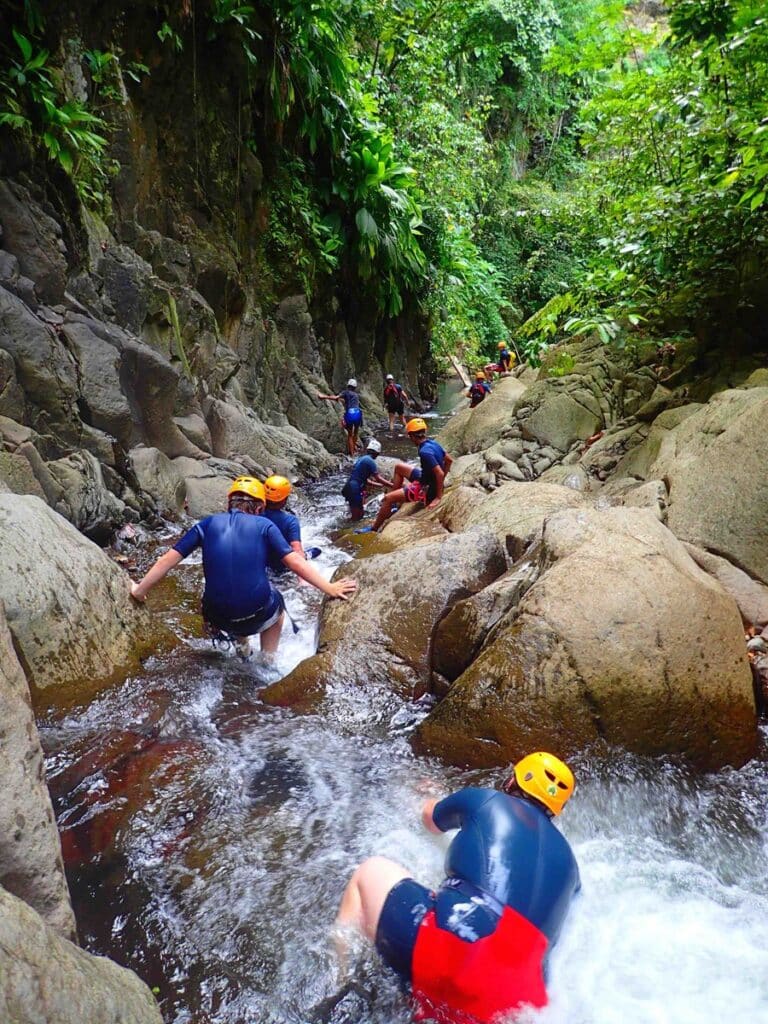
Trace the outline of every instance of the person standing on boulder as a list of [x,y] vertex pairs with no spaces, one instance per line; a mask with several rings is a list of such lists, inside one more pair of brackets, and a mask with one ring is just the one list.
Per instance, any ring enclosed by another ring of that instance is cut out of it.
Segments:
[[345,410],[339,423],[346,435],[347,453],[351,458],[355,455],[358,445],[358,439],[359,431],[363,421],[363,415],[360,406],[360,400],[357,390],[357,382],[355,378],[349,378],[346,389],[337,395],[326,395],[318,393],[317,397],[322,400],[342,402]]
[[580,887],[578,865],[567,841],[552,822],[572,795],[575,783],[570,769],[554,755],[539,751],[522,758],[500,790],[467,787],[441,800],[426,801],[421,812],[425,828],[437,833],[459,828],[444,860],[447,877],[435,892],[416,882],[402,865],[383,857],[371,857],[356,868],[343,894],[336,922],[339,927],[353,927],[374,943],[380,955],[410,988],[416,1007],[415,1020],[434,1019],[444,1024],[472,1021],[488,1022],[527,1005],[538,1008],[547,1005],[546,977],[547,959],[559,935],[573,897]]
[[[321,549],[314,547],[305,550],[302,543],[299,517],[285,507],[292,490],[292,485],[287,478],[273,474],[264,481],[266,507],[263,513],[264,517],[275,525],[291,548],[307,559],[315,558],[321,553]],[[268,566],[275,571],[282,572],[285,568],[280,557],[271,554]]]
[[395,419],[398,418],[402,426],[405,427],[404,413],[406,404],[410,407],[412,402],[401,385],[395,382],[393,374],[387,374],[383,393],[384,403],[387,410],[389,421],[389,431],[393,433],[395,425]]
[[434,508],[442,497],[445,479],[453,460],[437,441],[427,438],[427,424],[423,418],[413,418],[407,423],[406,430],[411,441],[419,448],[420,468],[404,463],[397,463],[392,484],[393,489],[385,495],[378,513],[371,527],[365,528],[366,532],[377,532],[394,512],[396,506],[406,503],[424,503],[429,508]]
[[131,584],[131,597],[142,603],[151,589],[173,568],[197,548],[202,547],[205,588],[202,600],[202,613],[206,625],[234,640],[237,653],[244,658],[250,657],[250,636],[259,634],[262,653],[271,656],[277,652],[284,618],[284,600],[279,591],[270,584],[266,571],[270,557],[275,556],[289,569],[328,596],[345,600],[357,589],[356,581],[346,578],[331,584],[297,551],[292,549],[275,525],[261,516],[266,504],[265,486],[253,477],[240,477],[233,482],[228,493],[228,511],[209,516],[197,523],[169,550],[161,555],[140,581]]
[[499,373],[503,374],[511,372],[512,367],[516,359],[516,355],[510,351],[505,342],[498,342],[498,350],[499,348],[498,360]]
[[366,496],[366,487],[372,485],[388,488],[392,487],[392,482],[380,475],[375,461],[381,450],[381,444],[376,438],[371,438],[367,444],[366,453],[357,459],[342,490],[342,495],[349,504],[350,516],[353,521],[359,521],[364,513],[364,504]]

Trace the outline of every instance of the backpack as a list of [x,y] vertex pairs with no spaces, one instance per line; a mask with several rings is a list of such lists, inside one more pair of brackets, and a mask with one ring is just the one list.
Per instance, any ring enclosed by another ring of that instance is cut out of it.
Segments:
[[474,382],[470,389],[470,396],[471,400],[478,402],[483,400],[487,392],[484,384],[480,382]]
[[389,382],[386,386],[384,390],[384,398],[399,397],[399,389],[397,385],[393,382]]

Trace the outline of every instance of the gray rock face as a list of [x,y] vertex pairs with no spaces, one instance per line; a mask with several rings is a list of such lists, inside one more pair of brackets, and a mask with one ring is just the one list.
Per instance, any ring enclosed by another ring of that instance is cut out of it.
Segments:
[[105,958],[93,956],[63,938],[26,904],[0,888],[0,1020],[15,1024],[41,1024],[51,1022],[58,1024],[162,1024],[162,1018],[151,991],[136,975]]
[[754,626],[761,630],[768,626],[768,587],[754,580],[745,573],[725,559],[705,551],[693,545],[685,543],[684,546],[695,562],[706,572],[713,576],[735,600],[746,626]]
[[741,620],[734,600],[693,562],[679,541],[648,511],[632,509],[569,510],[553,514],[545,525],[539,562],[542,575],[497,627],[477,657],[419,729],[419,746],[457,762],[488,765],[509,762],[524,748],[557,749],[567,755],[601,740],[639,753],[682,755],[706,769],[742,764],[755,754],[757,733],[751,673],[746,660]]
[[8,181],[0,181],[0,223],[3,235],[3,247],[17,258],[22,274],[34,281],[38,295],[45,303],[56,304],[63,300],[67,275],[66,250],[62,239],[60,226],[33,201],[27,190],[17,183]]
[[59,837],[49,794],[45,782],[43,753],[31,706],[27,682],[14,650],[3,607],[0,601],[0,696],[3,712],[0,722],[0,776],[3,780],[3,797],[0,803],[0,885],[36,910],[53,929],[66,938],[75,939],[76,931],[62,859]]
[[156,448],[133,448],[130,453],[130,460],[132,468],[140,487],[155,498],[161,511],[180,512],[183,508],[186,496],[186,486],[180,468]]
[[61,489],[61,495],[55,506],[56,510],[87,536],[97,541],[106,542],[113,531],[125,518],[125,504],[109,491],[105,484],[101,466],[96,458],[87,451],[80,451],[64,458],[48,463],[47,468]]
[[505,559],[497,539],[485,528],[435,539],[426,538],[381,555],[373,555],[344,566],[337,573],[357,580],[361,591],[349,601],[326,601],[321,615],[318,654],[302,663],[284,679],[261,693],[267,703],[307,706],[341,677],[347,686],[378,687],[410,697],[426,691],[430,669],[429,649],[434,627],[447,608],[457,600],[484,588],[505,570]]
[[513,376],[499,380],[491,394],[479,405],[473,409],[466,408],[455,414],[438,435],[437,440],[446,450],[455,457],[477,452],[489,447],[499,440],[503,432],[512,422],[515,409],[526,392],[526,385]]
[[126,670],[135,663],[146,645],[153,645],[147,613],[130,600],[127,576],[102,551],[37,497],[0,494],[0,598],[5,606],[7,620],[36,701],[61,700],[63,694],[92,693],[118,669]]

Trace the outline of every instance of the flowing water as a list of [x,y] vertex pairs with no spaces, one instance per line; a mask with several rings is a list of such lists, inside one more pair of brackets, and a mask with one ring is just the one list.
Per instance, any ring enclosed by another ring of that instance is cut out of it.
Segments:
[[[395,857],[427,884],[438,883],[447,839],[422,832],[418,810],[429,784],[448,790],[464,784],[497,781],[495,773],[463,772],[413,757],[407,736],[428,707],[348,692],[340,679],[323,714],[300,716],[259,703],[266,670],[214,651],[198,636],[191,594],[199,584],[200,566],[181,568],[181,607],[163,613],[185,642],[171,653],[148,662],[143,673],[43,727],[49,772],[82,939],[88,948],[131,966],[156,990],[167,1024],[275,1024],[324,1021],[330,1024],[404,1024],[410,1019],[406,1000],[373,955],[363,950],[349,981],[338,981],[329,935],[339,896],[355,863],[373,852]],[[551,1005],[531,1018],[541,1024],[768,1024],[768,763],[765,757],[741,769],[702,777],[663,763],[618,756],[610,763],[585,759],[576,765],[579,787],[561,822],[580,862],[583,884],[552,960]],[[345,510],[336,476],[299,494],[306,544],[324,548],[317,562],[327,576],[348,557],[349,543],[334,544]],[[285,633],[278,664],[281,675],[313,652],[319,594],[289,581],[283,588],[300,633]]]

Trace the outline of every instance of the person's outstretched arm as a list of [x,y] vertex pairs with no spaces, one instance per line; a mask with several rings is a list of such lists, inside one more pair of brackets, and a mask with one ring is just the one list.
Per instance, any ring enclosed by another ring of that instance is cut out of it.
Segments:
[[131,583],[131,596],[139,602],[144,603],[147,593],[174,568],[183,558],[182,554],[174,549],[170,549],[160,556],[140,581]]
[[329,581],[309,562],[293,550],[291,553],[283,557],[283,563],[297,575],[330,597],[345,600],[358,588],[357,581],[349,578],[344,578],[333,583]]
[[341,401],[341,395],[328,395],[317,393],[317,398],[321,400],[337,401]]

